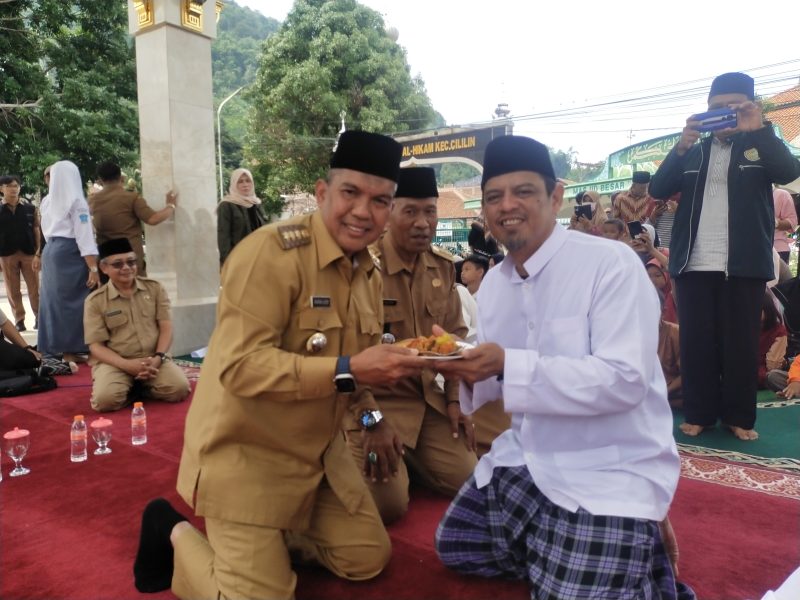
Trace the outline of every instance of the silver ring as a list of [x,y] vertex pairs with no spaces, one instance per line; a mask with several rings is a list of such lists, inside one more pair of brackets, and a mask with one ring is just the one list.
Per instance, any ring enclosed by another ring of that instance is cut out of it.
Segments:
[[378,460],[378,458],[377,454],[373,451],[372,451],[368,453],[368,461],[372,464],[377,464]]

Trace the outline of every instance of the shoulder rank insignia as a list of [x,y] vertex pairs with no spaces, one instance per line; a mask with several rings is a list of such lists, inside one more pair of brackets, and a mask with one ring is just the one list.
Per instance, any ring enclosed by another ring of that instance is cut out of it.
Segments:
[[431,245],[431,251],[436,255],[449,261],[454,262],[454,256],[448,251],[443,248],[433,245]]
[[281,247],[286,250],[310,244],[311,242],[311,234],[308,228],[303,225],[283,225],[277,227],[280,237]]
[[381,259],[381,254],[379,249],[373,245],[368,246],[368,251],[371,258],[376,269],[382,270]]

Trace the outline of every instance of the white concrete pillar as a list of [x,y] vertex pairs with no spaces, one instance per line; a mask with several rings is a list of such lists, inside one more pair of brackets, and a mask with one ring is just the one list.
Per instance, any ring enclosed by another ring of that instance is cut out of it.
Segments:
[[214,323],[219,284],[219,263],[216,236],[216,168],[211,63],[211,41],[216,35],[216,16],[223,3],[217,0],[128,0],[130,32],[135,36],[143,194],[154,209],[162,208],[167,190],[174,189],[179,193],[177,213],[166,222],[154,227],[145,226],[148,275],[164,284],[172,300],[174,333],[173,354],[184,354],[207,345]]

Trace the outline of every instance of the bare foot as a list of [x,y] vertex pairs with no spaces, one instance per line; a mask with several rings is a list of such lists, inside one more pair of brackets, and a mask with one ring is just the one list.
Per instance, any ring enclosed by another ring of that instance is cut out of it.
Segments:
[[735,426],[728,426],[732,432],[738,439],[746,441],[751,441],[759,439],[759,434],[753,429],[745,429]]
[[682,423],[679,427],[682,432],[686,435],[694,437],[698,435],[705,429],[704,426],[697,425],[688,423]]

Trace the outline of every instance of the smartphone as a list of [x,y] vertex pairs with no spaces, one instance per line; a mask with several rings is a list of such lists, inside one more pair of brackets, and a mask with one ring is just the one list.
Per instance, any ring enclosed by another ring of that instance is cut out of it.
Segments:
[[630,235],[631,239],[636,239],[638,235],[640,235],[644,230],[642,225],[640,221],[632,221],[627,223],[628,230]]
[[589,220],[593,219],[592,218],[592,207],[588,205],[577,205],[573,208],[575,208],[575,215],[579,220],[581,216]]
[[736,128],[738,123],[738,119],[736,111],[728,108],[722,108],[692,115],[689,120],[698,122],[693,128],[700,132],[708,132],[730,128]]

